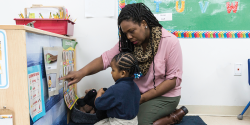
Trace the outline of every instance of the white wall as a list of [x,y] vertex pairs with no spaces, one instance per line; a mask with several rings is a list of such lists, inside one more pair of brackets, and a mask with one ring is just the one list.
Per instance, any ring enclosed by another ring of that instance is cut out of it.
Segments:
[[[178,39],[180,40],[183,53],[183,61],[184,70],[182,86],[182,96],[180,105],[204,105],[237,106],[243,106],[247,104],[250,99],[250,86],[248,85],[247,68],[247,59],[250,58],[250,39]],[[7,0],[1,0],[0,9],[0,25],[14,25],[15,23],[13,19],[18,17],[17,13],[23,12],[25,7],[29,7],[33,4],[42,4],[46,6],[58,5],[59,6],[65,6],[69,11],[73,19],[77,18],[75,26],[74,37],[78,40],[77,53],[77,69],[81,68],[100,55],[105,51],[113,47],[118,40],[117,19],[117,8],[116,11],[116,17],[112,18],[84,18],[84,0]],[[94,88],[98,89],[102,87],[108,87],[114,84],[110,71],[112,70],[108,69],[92,76],[87,76],[78,83],[78,96],[83,96],[85,89]],[[243,63],[243,72],[242,76],[233,76],[234,63]],[[117,7],[117,0],[115,6]]]
[[[182,88],[182,98],[180,104],[185,105],[215,105],[238,106],[243,106],[247,104],[250,100],[250,87],[248,81],[247,59],[250,58],[250,40],[248,39],[180,39],[183,53],[183,64],[184,68]],[[242,76],[234,76],[234,63],[242,63],[243,65]]]

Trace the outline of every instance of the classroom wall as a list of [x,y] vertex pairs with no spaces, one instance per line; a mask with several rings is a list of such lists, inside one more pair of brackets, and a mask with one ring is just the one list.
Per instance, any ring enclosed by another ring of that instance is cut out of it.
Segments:
[[[184,69],[182,87],[182,96],[180,105],[202,105],[225,106],[245,106],[248,102],[250,98],[250,86],[248,85],[247,60],[250,56],[250,39],[179,39],[180,41],[183,53],[183,65]],[[9,0],[0,3],[0,25],[15,25],[13,18],[17,18],[20,11],[24,12],[24,7],[29,7],[33,4],[42,4],[47,6],[54,5],[64,5],[69,11],[73,19],[77,18],[74,31],[74,37],[78,40],[77,51],[77,69],[81,68],[97,57],[101,56],[102,53],[112,47],[118,42],[117,17],[117,2],[116,0],[115,14],[116,16],[112,18],[84,18],[84,0],[37,0]],[[115,84],[110,74],[111,70],[110,68],[95,75],[87,76],[78,83],[78,96],[80,97],[85,95],[84,90],[91,88],[99,89],[103,87],[108,87]],[[242,63],[243,65],[242,76],[234,76],[234,63]]]

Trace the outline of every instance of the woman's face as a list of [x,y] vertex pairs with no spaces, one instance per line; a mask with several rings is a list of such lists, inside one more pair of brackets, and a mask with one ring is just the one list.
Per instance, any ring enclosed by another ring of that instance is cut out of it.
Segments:
[[[137,23],[132,22],[134,21],[129,20],[125,20],[121,22],[120,26],[122,31],[127,37],[130,41],[131,42],[136,45],[141,45],[145,41],[149,39],[150,34],[149,34],[150,32],[148,27],[146,21],[143,20],[140,25]],[[146,27],[147,25],[147,29]]]

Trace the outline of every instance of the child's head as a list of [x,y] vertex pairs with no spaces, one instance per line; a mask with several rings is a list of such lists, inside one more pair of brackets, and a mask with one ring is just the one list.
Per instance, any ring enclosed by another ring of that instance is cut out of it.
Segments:
[[111,62],[112,73],[111,71],[111,73],[114,80],[115,81],[116,81],[121,78],[126,77],[131,77],[135,74],[139,74],[140,73],[140,69],[139,68],[137,59],[130,53],[125,52],[121,52],[123,53],[120,53],[115,56],[114,57]]

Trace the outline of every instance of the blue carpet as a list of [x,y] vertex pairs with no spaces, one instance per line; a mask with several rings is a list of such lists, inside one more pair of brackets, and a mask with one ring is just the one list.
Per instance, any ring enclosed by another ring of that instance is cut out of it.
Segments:
[[[182,119],[181,123],[175,125],[208,125],[198,116],[186,116]],[[71,122],[67,125],[94,125],[92,124],[78,124]]]
[[183,117],[182,121],[178,124],[175,125],[208,125],[198,116],[186,116],[184,117]]

